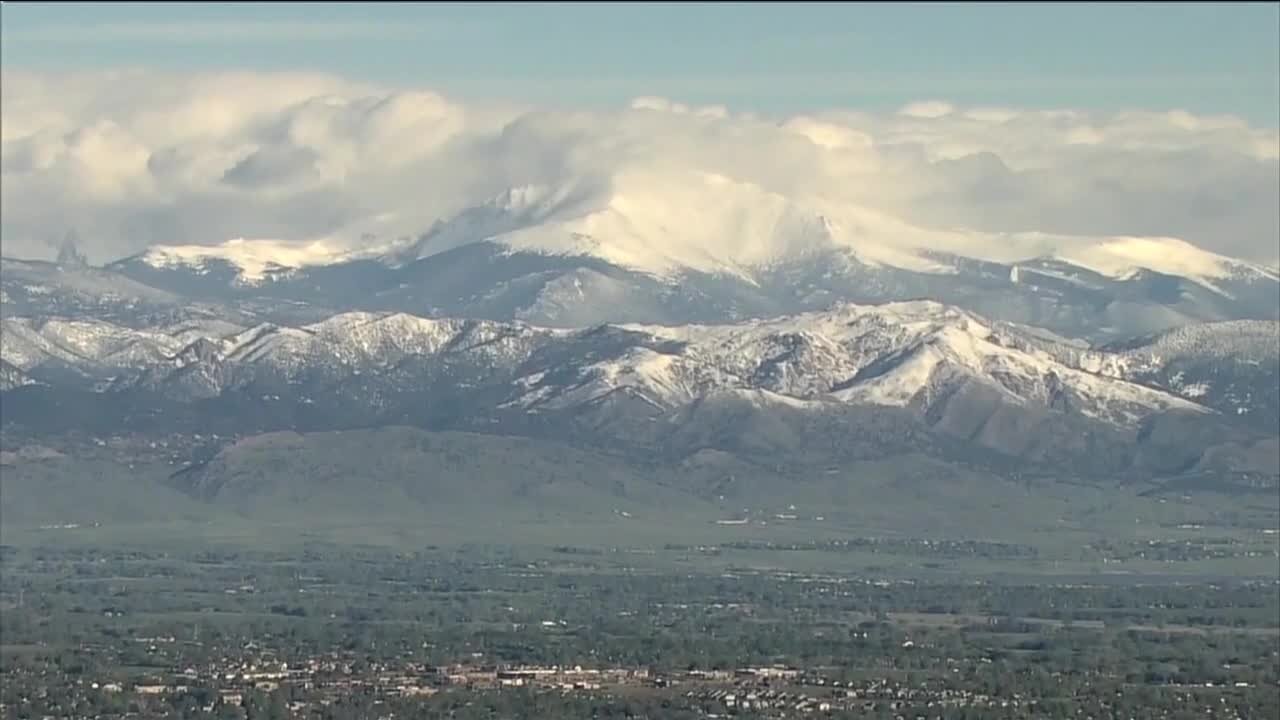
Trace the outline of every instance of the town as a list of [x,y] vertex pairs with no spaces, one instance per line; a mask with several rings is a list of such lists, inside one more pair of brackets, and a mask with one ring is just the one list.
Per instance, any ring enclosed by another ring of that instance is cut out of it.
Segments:
[[[0,716],[18,718],[199,717],[257,717],[259,707],[280,717],[338,717],[345,706],[372,709],[380,717],[393,718],[402,707],[429,710],[440,695],[471,697],[485,693],[530,692],[595,699],[643,698],[670,707],[675,701],[699,717],[741,716],[781,718],[851,714],[858,717],[963,717],[957,711],[979,711],[981,716],[1035,717],[1043,701],[1024,691],[995,695],[936,681],[911,683],[878,678],[860,682],[829,679],[822,671],[779,666],[659,672],[641,668],[458,663],[440,667],[417,663],[368,662],[358,653],[334,652],[291,662],[249,642],[240,654],[198,667],[172,668],[168,672],[139,675],[127,681],[75,677],[70,667],[65,675],[6,673],[7,689]],[[1198,702],[1208,717],[1242,720],[1249,717],[1239,696],[1251,688],[1247,681],[1224,685],[1165,686],[1173,705]],[[136,638],[155,652],[173,638]],[[14,695],[12,688],[30,683],[34,696]],[[1100,698],[1097,705],[1102,711],[1116,710],[1116,704]],[[42,706],[39,716],[30,710]]]
[[1021,718],[1025,717],[1248,718],[1276,716],[1280,678],[1276,580],[1134,583],[1117,576],[1107,582],[957,579],[718,566],[746,549],[723,547],[712,557],[681,548],[599,554],[497,546],[488,548],[430,548],[412,553],[322,548],[291,554],[207,549],[166,552],[2,548],[5,582],[0,588],[0,718],[393,718],[720,717]]

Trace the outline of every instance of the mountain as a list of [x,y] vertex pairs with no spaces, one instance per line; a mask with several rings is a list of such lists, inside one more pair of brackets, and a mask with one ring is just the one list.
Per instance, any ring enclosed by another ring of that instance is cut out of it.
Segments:
[[[138,280],[182,294],[222,291],[229,287],[248,290],[287,280],[305,268],[337,264],[358,258],[361,254],[342,252],[321,242],[295,243],[272,240],[235,238],[220,245],[207,246],[185,245],[156,245],[141,253],[110,264],[107,270],[120,271]],[[194,284],[172,285],[174,276],[195,280]]]
[[[678,507],[677,493],[604,455],[547,442],[460,433],[427,433],[413,428],[391,427],[373,431],[357,430],[309,436],[287,431],[250,437],[227,446],[207,462],[174,474],[167,484],[200,499],[234,507],[241,514],[283,516],[311,512],[317,507],[342,508],[325,514],[359,518],[433,515],[450,508],[483,506],[495,498],[514,498],[522,509],[563,507],[570,498],[580,515]],[[300,472],[284,474],[270,470],[283,465]],[[506,515],[502,507],[492,507],[492,516]],[[352,476],[362,477],[362,484],[350,483]]]
[[1104,349],[1125,359],[1124,377],[1138,382],[1168,388],[1177,394],[1228,415],[1244,417],[1270,432],[1280,433],[1280,383],[1276,382],[1276,370],[1280,365],[1280,330],[1275,323],[1256,321],[1229,321],[1183,327],[1150,336],[1112,344]]
[[[932,458],[914,450],[868,460],[853,451],[839,464],[762,462],[719,450],[703,450],[677,461],[651,456],[644,460],[546,439],[389,426],[369,429],[251,434],[227,442],[195,463],[175,462],[172,436],[89,438],[52,448],[34,442],[0,452],[0,514],[7,544],[50,541],[40,525],[77,525],[67,540],[171,548],[174,543],[241,544],[258,549],[329,542],[421,547],[425,544],[567,544],[618,547],[685,542],[716,544],[738,539],[797,541],[855,536],[970,537],[1025,542],[1067,517],[1074,537],[1080,528],[1103,535],[1131,530],[1136,506],[1148,517],[1209,522],[1234,506],[1208,496],[1197,506],[1141,498],[1148,486],[1093,488],[1038,479],[1014,481]],[[730,425],[742,442],[753,443],[749,416]],[[749,526],[716,522],[748,518]],[[716,437],[702,436],[689,442],[716,443]],[[719,413],[732,407],[699,409]]]
[[1092,348],[932,301],[917,301],[871,306],[843,304],[822,312],[721,325],[602,325],[576,330],[482,320],[420,318],[402,313],[350,312],[305,325],[170,324],[141,330],[95,321],[3,319],[5,363],[43,386],[18,387],[3,395],[6,426],[69,432],[93,418],[103,427],[154,433],[160,427],[231,435],[279,430],[319,430],[399,424],[505,433],[575,441],[628,453],[692,454],[708,448],[749,455],[774,452],[838,462],[860,433],[868,443],[858,457],[915,445],[940,457],[999,466],[1011,458],[1042,468],[1069,461],[1098,474],[1120,471],[1165,472],[1171,468],[1144,456],[1141,440],[1180,416],[1209,443],[1189,442],[1176,468],[1190,467],[1209,448],[1232,439],[1250,447],[1272,427],[1263,420],[1275,393],[1242,393],[1242,387],[1274,388],[1280,369],[1263,351],[1280,331],[1280,324],[1260,322],[1211,328],[1207,334],[1234,332],[1238,345],[1258,348],[1257,355],[1240,355],[1242,368],[1229,383],[1175,369],[1214,366],[1212,355],[1166,334],[1114,349]]
[[1107,342],[1203,322],[1280,319],[1280,274],[1275,269],[1214,254],[1173,238],[1051,236],[1040,233],[992,233],[916,226],[852,203],[799,194],[786,194],[711,174],[670,170],[620,173],[604,178],[580,178],[560,184],[516,187],[439,220],[419,236],[386,243],[367,240],[355,251],[336,242],[237,238],[217,246],[158,245],[100,268],[87,268],[72,254],[63,265],[6,260],[0,268],[4,306],[24,315],[87,315],[135,327],[134,316],[159,310],[179,311],[195,303],[247,319],[286,323],[313,322],[343,311],[402,312],[418,316],[465,317],[569,328],[604,323],[722,323],[822,310],[838,302],[877,303],[929,298],[1000,320],[1037,326],[1064,336]]
[[0,304],[6,315],[49,316],[66,316],[85,315],[94,317],[115,318],[176,306],[184,300],[180,295],[161,290],[108,269],[93,268],[77,263],[65,264],[4,258],[0,263]]
[[956,274],[955,258],[1012,264],[1047,258],[1119,280],[1143,269],[1188,279],[1216,291],[1218,282],[1277,280],[1276,271],[1218,255],[1173,238],[1089,237],[1052,236],[1041,233],[988,233],[916,226],[856,204],[807,195],[786,195],[715,174],[676,171],[621,172],[593,183],[580,179],[556,186],[517,187],[439,223],[400,255],[421,259],[477,242],[493,242],[511,251],[574,257],[593,257],[619,267],[659,277],[676,278],[690,272],[735,277],[754,284],[772,268],[838,252],[863,267],[941,275]]
[[9,390],[27,385],[35,384],[36,381],[19,368],[6,360],[0,358],[0,391]]
[[660,409],[684,404],[714,389],[758,390],[799,401],[909,406],[929,403],[953,383],[977,383],[1006,395],[1012,402],[1050,405],[1071,402],[1097,416],[1122,425],[1133,421],[1129,409],[1198,409],[1194,403],[1154,390],[1079,370],[1025,349],[1052,341],[1026,338],[1012,326],[996,326],[970,313],[927,300],[878,306],[841,305],[829,311],[730,325],[606,325],[575,331],[541,328],[518,323],[421,318],[400,313],[343,313],[314,324],[291,327],[265,323],[246,329],[231,324],[133,329],[98,321],[4,319],[6,361],[28,373],[52,365],[78,370],[87,378],[110,370],[156,391],[172,391],[171,381],[195,372],[220,370],[226,379],[214,392],[255,385],[349,382],[361,377],[404,389],[404,369],[422,363],[494,375],[511,387],[505,402],[531,411],[577,405],[623,390]]
[[[655,273],[620,265],[595,254],[563,254],[511,247],[494,238],[459,244],[434,244],[440,228],[422,238],[431,254],[419,258],[401,249],[377,258],[360,258],[267,271],[254,264],[223,257],[194,264],[151,264],[146,255],[109,265],[109,275],[182,297],[166,306],[176,308],[195,303],[284,322],[322,318],[341,311],[401,312],[424,316],[481,318],[569,328],[602,323],[633,322],[661,324],[720,323],[826,309],[836,302],[879,303],[922,298],[936,299],[996,319],[1042,327],[1061,335],[1106,342],[1202,322],[1242,319],[1274,320],[1279,316],[1280,281],[1265,271],[1244,264],[1227,276],[1209,280],[1138,269],[1112,277],[1065,261],[1042,258],[1016,262],[986,261],[942,253],[929,253],[935,271],[870,263],[849,249],[819,248],[745,272],[741,267],[716,271],[685,267]],[[136,311],[131,305],[94,316],[120,321]]]
[[[71,507],[48,499],[47,488],[115,496],[113,516],[128,518],[158,482],[163,505],[199,516],[204,502],[277,515],[360,507],[362,516],[449,512],[456,504],[520,493],[536,512],[559,512],[579,497],[607,516],[691,504],[718,514],[722,502],[803,498],[836,512],[869,502],[863,491],[914,504],[893,517],[945,520],[937,499],[961,507],[970,488],[986,513],[1013,485],[1122,487],[1129,493],[1195,489],[1245,494],[1275,488],[1280,469],[1280,279],[1275,270],[1206,252],[1177,239],[996,234],[913,226],[853,204],[779,192],[710,175],[660,172],[515,188],[442,219],[418,237],[351,250],[336,243],[238,239],[217,246],[161,245],[101,267],[89,267],[72,243],[58,262],[0,261],[0,443],[15,463],[23,512],[41,516]],[[109,480],[76,491],[76,482],[100,473]],[[414,467],[453,469],[419,478]],[[521,466],[542,468],[520,480]],[[510,459],[492,466],[484,453]]]

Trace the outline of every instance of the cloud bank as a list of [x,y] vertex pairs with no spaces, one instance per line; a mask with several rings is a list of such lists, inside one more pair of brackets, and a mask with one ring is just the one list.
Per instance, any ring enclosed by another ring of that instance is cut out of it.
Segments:
[[433,92],[379,88],[324,75],[249,73],[182,75],[148,71],[42,74],[6,71],[0,89],[0,239],[6,256],[53,257],[69,230],[77,233],[90,260],[101,263],[160,244],[207,245],[242,236],[316,242],[351,248],[421,233],[436,221],[520,186],[608,186],[621,175],[658,178],[701,172],[792,198],[855,203],[926,229],[1178,237],[1215,252],[1271,264],[1280,256],[1280,132],[1232,118],[1146,112],[1097,115],[1081,112],[958,107],[928,99],[885,115],[841,109],[780,120],[646,96],[613,111],[581,112],[462,104]]

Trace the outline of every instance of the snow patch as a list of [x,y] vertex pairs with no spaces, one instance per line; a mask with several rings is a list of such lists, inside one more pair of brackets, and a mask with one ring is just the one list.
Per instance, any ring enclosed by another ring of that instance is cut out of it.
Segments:
[[[1034,232],[1001,233],[923,228],[855,203],[816,196],[783,194],[713,173],[651,169],[624,169],[599,182],[576,180],[562,185],[515,187],[486,203],[466,210],[433,228],[415,250],[417,257],[426,257],[470,243],[489,241],[515,251],[568,256],[589,256],[668,280],[688,271],[729,275],[754,284],[757,271],[819,253],[841,253],[866,266],[894,268],[929,274],[954,274],[960,270],[940,257],[950,256],[1002,263],[1025,263],[1051,258],[1119,280],[1141,268],[1188,278],[1222,294],[1214,281],[1232,277],[1280,279],[1274,271],[1211,253],[1176,238],[1066,236]],[[1010,282],[1026,282],[1030,272],[1087,286],[1082,279],[1047,268],[1014,266],[1009,273]]]
[[1185,241],[1175,238],[1143,237],[1116,237],[1090,243],[1075,243],[1059,250],[1058,256],[1067,261],[1116,279],[1126,279],[1142,268],[1195,280],[1215,291],[1222,293],[1211,281],[1229,278],[1242,272],[1275,279],[1275,275],[1266,269],[1203,250]]
[[1196,383],[1186,384],[1176,389],[1182,397],[1195,398],[1204,397],[1209,392],[1210,388],[1209,384],[1203,383]]
[[[621,393],[665,412],[717,393],[728,393],[756,405],[815,410],[834,402],[895,406],[924,406],[962,384],[976,384],[998,392],[1011,403],[1062,409],[1127,427],[1153,412],[1173,408],[1208,412],[1189,398],[1209,392],[1180,381],[1169,388],[1183,397],[1128,381],[1187,349],[1227,344],[1221,340],[1239,335],[1236,349],[1257,347],[1259,363],[1275,352],[1277,323],[1226,324],[1211,331],[1175,331],[1131,351],[1084,348],[1007,324],[992,325],[976,315],[929,300],[870,306],[843,304],[826,311],[727,325],[648,326],[631,325],[574,330],[550,330],[517,323],[415,317],[402,313],[349,312],[298,328],[264,324],[243,330],[198,319],[160,332],[132,330],[94,321],[4,319],[3,360],[24,371],[50,360],[82,368],[131,367],[162,383],[171,373],[189,371],[190,386],[215,396],[222,388],[265,378],[336,383],[359,376],[394,388],[416,365],[403,363],[410,358],[436,358],[453,368],[475,368],[507,384],[504,406],[531,411],[577,408]],[[218,360],[205,370],[202,352],[183,352],[204,328],[212,335],[200,349],[211,350]]]
[[303,267],[332,264],[348,258],[350,253],[326,241],[294,242],[280,240],[236,238],[217,245],[154,245],[140,256],[141,261],[155,268],[187,267],[199,272],[208,272],[207,262],[222,261],[237,269],[241,280],[251,283],[264,281],[271,271],[295,270]]

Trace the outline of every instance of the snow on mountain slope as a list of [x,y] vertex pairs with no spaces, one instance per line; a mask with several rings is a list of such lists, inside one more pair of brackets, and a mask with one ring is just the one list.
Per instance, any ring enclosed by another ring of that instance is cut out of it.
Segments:
[[[677,355],[658,352],[645,347],[631,348],[619,357],[582,366],[575,381],[557,386],[553,383],[547,383],[519,399],[517,403],[527,409],[564,409],[586,404],[619,390],[625,390],[660,409],[675,407],[688,402],[710,387],[702,368]],[[539,373],[540,379],[547,376],[543,373]]]
[[1152,337],[1114,344],[1108,349],[1130,357],[1143,357],[1159,363],[1188,358],[1222,360],[1251,364],[1275,364],[1280,362],[1280,321],[1240,320],[1192,325],[1160,333]]
[[[333,241],[234,240],[215,246],[158,246],[109,266],[115,277],[142,288],[154,286],[175,305],[192,300],[247,310],[229,319],[248,326],[265,319],[291,326],[343,311],[403,311],[414,315],[518,320],[561,327],[581,327],[601,322],[726,322],[825,308],[835,301],[874,302],[929,297],[1000,319],[1041,325],[1061,334],[1106,340],[1202,321],[1276,317],[1275,297],[1280,281],[1274,270],[1212,254],[1174,238],[1076,237],[1035,233],[994,233],[916,225],[851,201],[736,180],[719,175],[647,161],[598,176],[585,175],[556,184],[517,187],[445,218],[417,239],[355,250]],[[6,309],[29,315],[74,315],[10,282],[7,262],[2,293]],[[132,326],[128,313],[94,312],[92,316]]]
[[1079,242],[1065,243],[1058,253],[1059,258],[1110,277],[1120,279],[1144,268],[1192,280],[1216,292],[1229,296],[1215,281],[1234,279],[1246,281],[1278,281],[1280,276],[1275,270],[1259,265],[1230,258],[1203,250],[1187,242],[1174,238],[1116,237],[1093,243]]
[[6,315],[42,315],[47,316],[120,312],[138,309],[176,306],[182,302],[181,296],[157,289],[110,270],[80,266],[64,266],[51,263],[2,258],[0,262],[0,303]]
[[306,241],[292,241],[236,238],[217,245],[156,245],[131,259],[156,269],[184,268],[199,274],[210,273],[216,264],[234,269],[236,283],[249,286],[258,285],[270,278],[283,276],[300,268],[333,264],[380,252],[381,248],[370,248],[354,251],[324,240]]
[[837,384],[855,375],[859,369],[911,337],[948,322],[967,321],[967,315],[936,303],[899,303],[880,307],[841,306],[833,311],[729,325],[654,326],[637,324],[613,326],[607,338],[600,329],[561,336],[584,347],[579,353],[590,361],[571,355],[572,373],[565,369],[559,354],[535,359],[521,368],[525,375],[518,381],[524,392],[510,403],[530,409],[564,408],[590,402],[622,389],[657,407],[669,408],[687,403],[710,392],[729,389],[765,392],[772,396],[820,402],[833,400],[825,395]]
[[1091,418],[1119,425],[1132,425],[1153,410],[1203,411],[1198,405],[1157,390],[1089,373],[1054,362],[1047,354],[1029,353],[1007,347],[994,335],[946,327],[903,350],[874,372],[860,374],[850,386],[836,393],[843,401],[905,406],[915,402],[928,403],[946,387],[960,381],[978,382],[1007,396],[1011,401],[1039,406],[1069,408]]
[[201,339],[230,337],[244,331],[245,328],[233,322],[216,317],[204,316],[181,319],[173,322],[168,322],[155,326],[153,330],[171,337],[183,346],[187,345]]
[[[48,356],[72,365],[133,367],[139,385],[184,398],[207,397],[259,382],[305,384],[329,395],[348,385],[384,398],[462,376],[496,406],[538,412],[574,409],[622,392],[664,412],[718,392],[749,393],[757,402],[816,408],[833,403],[927,408],[961,386],[981,385],[1011,404],[1075,413],[1114,425],[1131,426],[1150,413],[1173,409],[1206,412],[1198,403],[1120,377],[1087,372],[1077,361],[1085,351],[928,300],[873,306],[841,305],[829,311],[727,325],[684,326],[606,325],[584,330],[552,330],[516,323],[415,317],[401,313],[343,313],[318,323],[294,327],[265,324],[228,335],[183,342],[191,337],[129,330],[101,323],[6,321],[5,361],[24,371]],[[1095,356],[1115,359],[1116,353],[1094,349]]]
[[977,383],[1001,393],[1009,402],[1071,410],[1113,424],[1131,425],[1150,412],[1172,409],[1203,410],[1197,404],[1117,378],[1104,377],[1058,363],[1048,352],[1022,345],[1016,332],[996,330],[974,315],[928,301],[872,307],[845,305],[832,311],[737,325],[666,327],[633,325],[573,332],[553,331],[508,324],[426,320],[403,315],[345,314],[305,328],[259,327],[225,342],[225,358],[232,363],[264,365],[290,376],[323,368],[325,372],[374,373],[410,356],[487,364],[509,376],[510,398],[504,405],[538,411],[577,407],[622,390],[658,408],[675,408],[718,390],[758,391],[799,401],[894,405],[929,404],[948,384]]
[[1227,278],[1277,280],[1275,271],[1208,252],[1175,238],[1081,237],[1034,233],[991,233],[923,228],[859,205],[816,197],[791,197],[714,174],[684,171],[626,170],[595,184],[577,181],[559,186],[536,186],[511,189],[488,202],[466,210],[432,228],[413,249],[414,257],[428,257],[472,242],[495,242],[516,251],[591,256],[627,268],[667,278],[684,271],[725,274],[751,281],[758,270],[823,251],[839,250],[865,264],[929,273],[955,274],[956,268],[938,258],[947,255],[1007,263],[1053,258],[1120,280],[1143,268],[1190,279],[1217,291],[1214,281]]
[[515,250],[561,255],[590,255],[622,267],[664,276],[682,270],[729,274],[749,280],[751,268],[833,246],[832,229],[823,217],[788,199],[755,186],[710,174],[697,173],[661,175],[633,172],[620,174],[602,186],[527,187],[511,190],[432,229],[415,250],[419,257],[427,257],[474,241],[494,241]]
[[1106,348],[1107,356],[1118,360],[1103,369],[1107,374],[1167,389],[1180,396],[1236,417],[1244,417],[1261,426],[1280,431],[1280,321],[1227,321],[1184,327]]
[[5,360],[0,359],[0,391],[5,391],[30,385],[36,384],[36,381],[19,368]]
[[25,372],[51,361],[71,366],[136,367],[158,363],[182,347],[180,340],[162,333],[135,330],[100,321],[74,320],[55,318],[42,321],[17,317],[2,320],[3,341],[0,345],[0,357]]
[[685,354],[698,362],[708,364],[752,386],[795,397],[809,397],[830,391],[833,379],[845,380],[879,357],[928,332],[951,323],[967,324],[972,316],[957,309],[922,300],[876,306],[840,305],[828,312],[812,313],[731,325],[693,325],[673,327],[623,324],[622,328],[686,344]]
[[0,359],[22,370],[28,370],[51,358],[66,362],[87,361],[91,359],[81,357],[44,337],[34,325],[32,319],[7,317],[0,321],[3,330],[2,341],[0,341]]
[[467,210],[432,229],[415,248],[416,257],[428,257],[472,242],[493,241],[517,251],[593,256],[622,267],[669,278],[682,271],[728,274],[751,282],[756,270],[834,248],[851,253],[868,265],[882,264],[926,272],[952,272],[952,268],[921,256],[917,249],[956,245],[952,234],[921,229],[855,205],[835,206],[820,200],[789,198],[754,185],[707,173],[660,173],[649,171],[620,173],[597,186],[528,187],[510,190],[489,202]]
[[454,319],[436,320],[395,313],[352,312],[336,315],[318,323],[294,327],[265,323],[224,337],[196,339],[181,351],[141,373],[140,385],[161,390],[171,378],[183,378],[183,390],[176,395],[189,396],[191,381],[185,378],[194,373],[200,376],[198,398],[216,394],[224,389],[268,378],[292,383],[307,378],[325,377],[330,381],[364,376],[376,381],[395,382],[398,364],[409,358],[435,358],[449,355],[465,357],[469,365],[495,365],[509,369],[529,355],[531,345],[537,338],[556,336],[556,331],[535,329],[516,323],[509,324]]
[[643,328],[659,335],[688,342],[687,356],[705,358],[726,374],[742,380],[744,385],[798,398],[821,399],[825,396],[844,402],[900,406],[921,402],[927,404],[943,387],[962,381],[978,382],[1000,392],[1011,401],[1049,407],[1069,396],[1074,409],[1092,418],[1127,425],[1154,409],[1198,410],[1194,404],[1145,387],[1098,376],[1058,362],[1042,347],[1052,342],[1038,337],[1034,344],[1014,329],[994,327],[973,314],[932,302],[922,301],[873,306],[844,305],[826,313],[815,313],[740,326],[667,328]]

